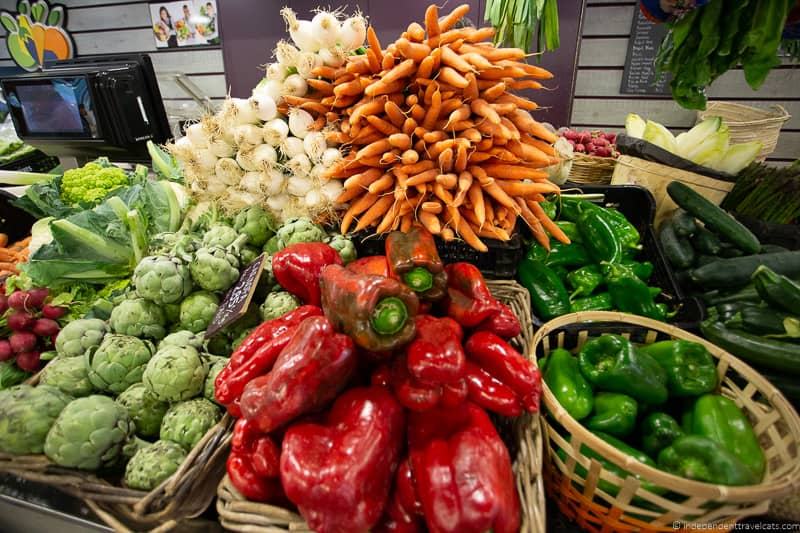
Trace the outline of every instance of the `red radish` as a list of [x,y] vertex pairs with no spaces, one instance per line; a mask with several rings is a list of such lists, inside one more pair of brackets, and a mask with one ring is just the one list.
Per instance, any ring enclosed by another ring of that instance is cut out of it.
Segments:
[[40,352],[36,351],[29,351],[18,354],[16,358],[16,364],[21,369],[28,372],[34,372],[38,371],[40,364]]
[[7,295],[3,294],[0,294],[0,314],[3,314],[9,308]]
[[612,144],[614,144],[616,140],[616,134],[612,133],[608,133],[606,137]]
[[600,147],[596,149],[595,154],[596,156],[601,157],[608,157],[612,156],[611,148],[606,146],[602,147]]
[[610,142],[609,140],[603,137],[599,137],[595,139],[594,138],[593,143],[594,145],[599,147],[600,146],[607,146],[611,143]]
[[42,309],[42,317],[55,320],[60,318],[67,312],[67,308],[45,304]]
[[24,310],[27,304],[28,296],[25,291],[16,291],[8,297],[8,306],[14,309],[20,310]]
[[28,297],[26,304],[29,308],[40,309],[43,305],[49,294],[49,290],[46,288],[34,288],[27,291]]
[[24,331],[28,329],[32,326],[35,319],[32,315],[24,311],[17,310],[8,317],[8,327],[14,331]]
[[575,150],[582,153],[586,153],[586,149],[584,145],[582,144],[576,144],[575,146]]
[[54,320],[46,318],[40,318],[35,321],[31,331],[39,337],[49,337],[57,334],[60,329],[59,324]]
[[567,142],[574,148],[576,144],[575,140],[571,139],[567,139]]
[[0,361],[4,361],[8,360],[12,358],[14,354],[9,341],[6,339],[2,339],[0,342]]
[[30,332],[15,332],[8,338],[12,351],[15,353],[20,353],[30,351],[34,349],[38,340],[36,335]]
[[595,146],[594,142],[591,142],[587,144],[586,143],[585,148],[589,154],[590,153],[594,152],[596,146]]
[[582,132],[580,135],[580,142],[585,145],[592,141],[592,137],[591,133],[587,132]]

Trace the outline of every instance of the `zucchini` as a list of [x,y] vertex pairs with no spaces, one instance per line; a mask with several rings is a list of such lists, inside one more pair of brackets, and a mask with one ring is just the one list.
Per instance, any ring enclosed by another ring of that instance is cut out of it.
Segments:
[[718,314],[721,321],[726,323],[734,317],[740,314],[742,310],[748,307],[756,307],[759,305],[754,302],[739,301],[737,302],[731,302],[719,304],[714,308]]
[[709,228],[744,251],[751,254],[757,254],[761,247],[757,237],[747,228],[718,206],[714,204],[681,182],[673,181],[667,187],[667,192],[676,204],[701,221]]
[[792,277],[800,276],[800,251],[769,254],[763,254],[718,260],[714,262],[692,270],[691,275],[693,281],[701,286],[710,288],[739,287],[747,284],[759,265],[765,265],[778,273]]
[[732,258],[741,257],[745,256],[745,252],[732,245],[727,244],[723,244],[723,245],[718,255],[723,258]]
[[782,246],[771,244],[763,244],[760,253],[764,254],[765,253],[773,253],[786,252],[790,250]]
[[703,294],[702,299],[710,306],[738,302],[750,302],[757,303],[761,302],[761,298],[753,284],[749,284],[739,290],[731,291],[723,291],[715,290]]
[[711,255],[700,254],[696,256],[695,264],[699,267],[711,263],[718,260],[719,258],[715,256]]
[[738,313],[725,322],[725,326],[739,328],[757,335],[795,335],[794,327],[791,332],[786,326],[785,320],[789,319],[791,324],[794,318],[768,307],[754,306],[742,306]]
[[679,237],[688,237],[694,234],[698,227],[694,217],[682,209],[677,209],[673,214],[671,219],[676,233]]
[[752,278],[754,284],[762,299],[774,307],[782,309],[796,315],[800,315],[800,284],[792,280],[785,276],[779,275],[767,267],[761,265],[755,271]]
[[800,352],[796,344],[761,337],[739,330],[729,329],[712,317],[701,323],[700,328],[703,335],[711,342],[747,362],[779,371],[796,375],[800,375]]
[[671,265],[679,269],[684,269],[693,265],[695,257],[694,251],[687,239],[678,236],[675,231],[674,225],[670,219],[662,224],[659,237],[665,256]]
[[718,255],[723,248],[721,240],[713,233],[704,227],[698,228],[691,238],[691,242],[695,250],[700,253],[712,256]]

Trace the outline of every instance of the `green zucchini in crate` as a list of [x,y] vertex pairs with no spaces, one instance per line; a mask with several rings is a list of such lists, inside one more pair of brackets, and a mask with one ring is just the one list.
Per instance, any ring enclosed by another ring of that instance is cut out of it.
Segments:
[[700,287],[709,289],[716,288],[733,288],[743,286],[750,282],[751,277],[759,266],[764,265],[776,272],[791,277],[800,276],[800,251],[786,252],[754,255],[732,258],[725,258],[692,270],[691,275],[692,281]]
[[688,268],[692,266],[695,260],[695,252],[687,238],[679,236],[676,231],[673,220],[667,220],[662,225],[659,238],[665,255],[670,263],[677,268],[682,269]]

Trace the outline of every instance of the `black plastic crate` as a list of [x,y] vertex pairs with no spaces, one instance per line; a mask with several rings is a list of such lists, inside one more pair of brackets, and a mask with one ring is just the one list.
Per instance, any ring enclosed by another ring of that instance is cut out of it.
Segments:
[[0,170],[16,171],[21,172],[48,173],[60,163],[58,158],[49,156],[37,150],[5,164],[0,165]]
[[13,243],[30,235],[32,225],[37,220],[32,215],[15,206],[11,203],[16,197],[0,187],[0,232],[8,234],[9,243]]
[[[488,248],[487,252],[478,252],[462,241],[446,242],[439,238],[435,237],[438,252],[444,263],[467,262],[475,264],[487,278],[506,279],[515,279],[517,267],[524,254],[524,246],[518,227],[513,233],[510,240],[506,242],[492,239],[482,239]],[[385,251],[385,235],[372,235],[367,232],[362,232],[351,236],[359,257],[374,255],[383,255]]]

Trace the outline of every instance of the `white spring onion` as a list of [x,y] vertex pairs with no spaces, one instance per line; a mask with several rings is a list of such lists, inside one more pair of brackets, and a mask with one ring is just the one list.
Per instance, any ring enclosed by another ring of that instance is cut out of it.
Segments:
[[278,195],[283,189],[285,185],[286,179],[285,175],[280,170],[273,168],[264,172],[263,185],[265,193],[271,195]]
[[286,138],[280,147],[281,152],[288,158],[290,159],[298,155],[305,155],[302,139],[295,137],[291,137],[291,136]]
[[262,129],[264,142],[274,147],[281,146],[287,138],[289,134],[289,126],[283,119],[277,118],[266,123]]
[[339,23],[335,15],[329,12],[324,11],[320,11],[311,19],[312,30],[312,34],[321,47],[325,48],[335,46],[340,38],[339,33]]
[[308,91],[308,86],[306,81],[300,74],[292,74],[285,79],[282,86],[282,94],[291,96],[302,97],[306,95]]
[[262,144],[253,148],[252,159],[254,164],[258,170],[261,170],[274,167],[277,162],[277,152],[274,147],[268,144]]
[[207,146],[208,142],[209,133],[203,125],[202,123],[196,123],[186,127],[186,138],[188,138],[195,147],[200,148]]
[[241,179],[243,173],[237,162],[231,158],[219,158],[215,167],[215,175],[218,181],[219,181],[226,185],[237,185]]
[[280,12],[286,23],[289,31],[290,36],[295,43],[302,51],[309,52],[316,52],[319,48],[319,44],[314,35],[311,21],[305,20],[298,20],[294,11],[288,7],[282,9]]
[[327,148],[327,144],[323,133],[315,131],[309,131],[303,139],[304,149],[309,158],[314,162],[320,162],[323,154]]
[[256,109],[252,106],[248,100],[239,98],[229,98],[224,102],[220,117],[222,125],[227,124],[234,126],[249,124],[255,124],[260,121],[257,116]]
[[330,167],[341,160],[343,158],[341,152],[336,148],[327,148],[323,153],[321,157],[321,164],[326,167]]
[[180,138],[175,141],[175,145],[178,150],[184,152],[191,151],[195,149],[195,147],[191,140],[186,136]]
[[252,145],[262,144],[263,140],[263,132],[261,127],[251,124],[247,124],[243,125],[237,126],[233,129],[235,143],[240,146],[245,144]]
[[321,164],[315,164],[309,174],[310,178],[311,177],[318,180],[322,180],[322,176],[328,168]]
[[253,205],[258,202],[258,197],[251,193],[246,191],[237,190],[233,189],[228,191],[227,197],[223,199],[223,205],[229,209],[234,210],[239,210],[247,207]]
[[213,171],[216,165],[218,158],[211,150],[207,149],[196,150],[195,157],[196,161],[198,165],[203,171],[208,172]]
[[213,195],[219,195],[223,193],[228,189],[228,185],[218,179],[212,179],[204,186],[206,187],[200,191]]
[[298,56],[296,67],[299,75],[305,79],[312,77],[312,70],[323,63],[321,59],[316,53],[301,52]]
[[295,176],[308,176],[311,171],[313,166],[308,156],[303,153],[295,156],[285,163],[286,168]]
[[322,61],[325,66],[334,67],[334,68],[342,66],[345,63],[347,55],[343,48],[337,46],[329,48],[324,48],[319,51],[318,56]]
[[313,208],[318,206],[323,203],[324,199],[322,192],[318,189],[311,189],[305,196],[305,203],[308,207]]
[[268,197],[266,201],[268,207],[273,210],[280,213],[282,211],[288,206],[290,199],[288,195],[284,194],[280,194]]
[[278,62],[286,68],[297,66],[296,65],[299,54],[299,50],[285,40],[282,40],[277,43],[275,51],[275,56]]
[[228,142],[222,135],[217,133],[218,134],[213,134],[209,137],[208,150],[217,157],[232,157],[236,152],[234,145]]
[[287,187],[287,192],[294,196],[303,197],[312,189],[313,183],[312,179],[297,176],[293,176],[288,180]]
[[339,40],[341,44],[346,51],[350,51],[355,50],[362,46],[366,38],[367,28],[366,20],[360,14],[347,19],[341,23],[339,34]]
[[287,74],[286,69],[281,63],[273,62],[267,66],[266,73],[266,79],[271,80],[283,81]]
[[254,148],[251,146],[242,146],[236,154],[235,160],[242,169],[246,171],[255,171],[259,170],[259,166],[254,161]]
[[255,110],[258,119],[265,122],[274,119],[277,115],[277,107],[273,97],[265,91],[261,90],[253,91],[253,93],[249,101]]
[[323,194],[328,201],[334,202],[344,189],[341,180],[330,180],[325,182],[321,189]]
[[265,175],[261,172],[251,171],[245,173],[242,178],[240,184],[243,189],[249,192],[258,194],[262,192],[262,187],[265,180]]
[[309,128],[313,125],[314,119],[311,114],[304,110],[299,108],[294,108],[289,111],[288,120],[289,129],[292,135],[301,139],[304,139],[309,132]]

